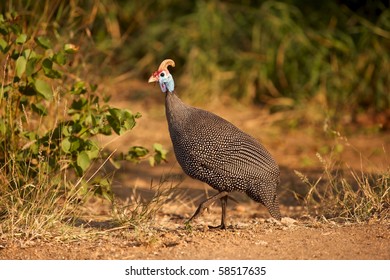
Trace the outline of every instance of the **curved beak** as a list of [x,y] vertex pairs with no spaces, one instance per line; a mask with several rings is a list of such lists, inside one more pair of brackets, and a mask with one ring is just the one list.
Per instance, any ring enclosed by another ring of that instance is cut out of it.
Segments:
[[156,82],[159,80],[153,75],[148,79],[148,83]]

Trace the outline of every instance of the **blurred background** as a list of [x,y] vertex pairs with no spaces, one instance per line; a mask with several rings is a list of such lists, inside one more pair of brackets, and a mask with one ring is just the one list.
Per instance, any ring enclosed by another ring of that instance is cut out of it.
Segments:
[[[294,0],[278,1],[206,1],[202,0],[194,1],[166,0],[152,1],[99,0],[81,1],[77,0],[59,1],[5,0],[0,5],[2,13],[16,11],[27,18],[25,25],[39,35],[44,35],[60,42],[72,42],[80,47],[79,58],[72,63],[82,66],[74,69],[90,76],[113,77],[117,83],[132,80],[146,80],[164,58],[173,58],[178,65],[173,71],[181,94],[195,103],[205,103],[214,98],[265,107],[271,112],[299,109],[310,105],[318,114],[301,117],[311,120],[328,118],[341,127],[356,124],[378,132],[390,129],[390,1],[367,1],[349,0],[327,1]],[[134,85],[133,95],[137,95],[137,89]]]

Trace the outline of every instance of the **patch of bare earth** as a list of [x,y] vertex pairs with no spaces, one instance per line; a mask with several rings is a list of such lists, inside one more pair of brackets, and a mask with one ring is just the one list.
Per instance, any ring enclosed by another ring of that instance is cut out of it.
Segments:
[[157,224],[155,228],[150,228],[145,232],[135,232],[131,230],[122,230],[97,233],[96,229],[91,230],[90,235],[82,235],[72,241],[52,241],[36,240],[28,242],[9,244],[3,243],[0,252],[0,259],[386,259],[390,259],[390,224],[355,224],[347,225],[317,224],[312,222],[283,220],[281,224],[259,218],[247,220],[234,224],[227,230],[209,230],[203,225],[196,226],[190,231],[186,230],[181,223],[177,224],[172,216],[161,216],[165,223],[169,223],[169,227]]

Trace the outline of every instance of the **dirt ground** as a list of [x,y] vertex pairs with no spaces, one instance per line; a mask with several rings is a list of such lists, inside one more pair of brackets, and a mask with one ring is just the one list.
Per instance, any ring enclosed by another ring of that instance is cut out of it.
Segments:
[[121,230],[103,233],[99,238],[86,237],[64,242],[32,241],[26,244],[14,244],[10,246],[3,244],[3,249],[0,250],[0,259],[165,259],[296,259],[300,260],[313,259],[352,259],[356,260],[365,259],[390,259],[390,224],[338,225],[328,225],[299,222],[290,224],[291,220],[280,225],[264,219],[244,219],[246,223],[240,222],[232,227],[225,231],[208,230],[202,226],[196,227],[191,233],[184,229],[182,224],[178,224],[171,220],[171,228],[159,227],[145,234],[136,234]]
[[[31,240],[11,240],[0,236],[0,259],[385,259],[390,260],[390,221],[375,219],[367,223],[325,222],[308,215],[306,211],[294,197],[293,192],[304,194],[307,188],[293,172],[297,169],[314,181],[321,176],[323,168],[315,153],[320,152],[327,161],[332,154],[332,162],[345,162],[340,167],[346,169],[350,168],[372,172],[389,169],[390,133],[375,134],[367,130],[348,132],[348,136],[327,137],[321,128],[327,124],[316,121],[307,122],[307,117],[301,121],[306,122],[304,126],[292,127],[291,121],[296,117],[287,112],[271,114],[263,108],[220,102],[216,100],[203,107],[222,116],[262,141],[278,161],[281,171],[281,184],[278,192],[283,217],[282,222],[273,221],[263,207],[238,193],[231,194],[237,202],[228,200],[228,230],[210,230],[206,225],[217,225],[220,221],[220,206],[218,202],[192,224],[192,229],[185,228],[184,223],[195,211],[198,203],[215,192],[209,187],[184,175],[173,156],[165,119],[163,97],[157,88],[142,86],[145,90],[131,91],[124,85],[119,85],[113,99],[113,105],[141,112],[143,116],[133,131],[124,136],[114,136],[108,139],[100,139],[108,149],[122,151],[133,145],[142,145],[149,148],[156,142],[163,144],[169,151],[168,162],[152,169],[147,162],[136,165],[128,163],[115,173],[113,188],[116,197],[122,201],[139,199],[150,200],[157,185],[175,186],[175,191],[157,213],[153,223],[134,229],[110,225],[109,207],[101,200],[92,200],[88,206],[89,216],[76,223],[74,230],[61,236],[35,238]],[[104,169],[108,173],[115,169],[108,164]],[[314,115],[312,119],[321,119]]]

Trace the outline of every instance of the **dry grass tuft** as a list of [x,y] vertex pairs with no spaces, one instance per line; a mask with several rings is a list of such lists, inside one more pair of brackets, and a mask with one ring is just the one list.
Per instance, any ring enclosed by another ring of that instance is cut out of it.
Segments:
[[370,220],[386,220],[390,218],[390,169],[384,170],[374,174],[370,174],[363,171],[363,167],[360,171],[354,170],[347,165],[344,171],[340,166],[335,166],[335,162],[330,159],[326,159],[317,152],[317,156],[323,167],[323,173],[318,179],[313,182],[308,179],[305,175],[298,171],[294,172],[309,188],[308,193],[304,196],[303,201],[310,215],[314,215],[325,220],[329,220],[349,222],[366,222]]

